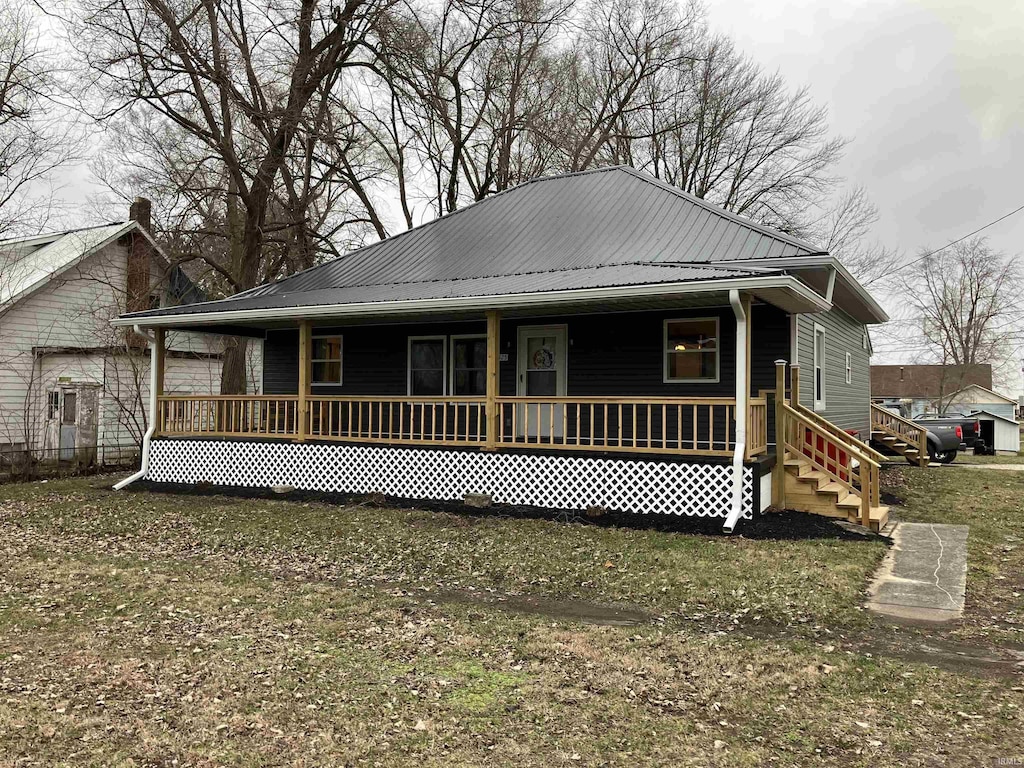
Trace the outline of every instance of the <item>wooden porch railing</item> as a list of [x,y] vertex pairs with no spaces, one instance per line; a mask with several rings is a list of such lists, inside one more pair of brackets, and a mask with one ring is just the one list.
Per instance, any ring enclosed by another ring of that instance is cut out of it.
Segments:
[[298,415],[298,396],[292,395],[252,396],[175,395],[158,397],[157,430],[160,434],[191,436],[211,436],[230,437],[239,436],[292,437],[297,433]]
[[918,462],[921,467],[926,465],[928,457],[927,430],[914,422],[876,404],[871,403],[871,432],[880,432],[889,435],[906,444],[917,449],[918,453]]
[[557,397],[543,398],[521,397],[499,397],[497,401],[499,412],[498,444],[533,445],[556,449],[714,455],[730,455],[735,445],[734,400],[730,398],[651,398]]
[[749,459],[766,452],[768,448],[768,408],[766,398],[759,397],[750,399],[746,441],[746,458]]
[[793,404],[792,407],[800,412],[802,416],[813,422],[820,428],[828,432],[836,440],[852,449],[865,454],[878,464],[882,464],[889,460],[885,456],[873,448],[866,442],[854,437],[822,417],[814,411],[801,404]]
[[442,397],[399,397],[389,398],[344,396],[334,397],[308,397],[308,421],[306,435],[312,439],[401,444],[433,444],[479,446],[486,442],[485,397],[446,398]]
[[831,430],[824,428],[802,408],[795,408],[785,403],[779,403],[777,413],[781,415],[781,424],[776,425],[777,434],[781,435],[785,450],[805,458],[816,469],[851,492],[859,493],[861,524],[870,527],[870,507],[880,505],[880,463],[870,456],[861,443],[846,435],[849,441],[841,439]]
[[[306,396],[303,423],[297,395],[263,396],[229,396],[179,395],[158,397],[158,433],[168,436],[265,437],[374,443],[452,445],[501,448],[517,445],[563,450],[730,456],[735,448],[735,401],[730,398],[563,397],[555,398],[499,397],[494,399],[497,418],[493,443],[488,442],[486,397],[426,397]],[[767,405],[764,398],[751,398],[748,422],[747,459],[767,451]]]

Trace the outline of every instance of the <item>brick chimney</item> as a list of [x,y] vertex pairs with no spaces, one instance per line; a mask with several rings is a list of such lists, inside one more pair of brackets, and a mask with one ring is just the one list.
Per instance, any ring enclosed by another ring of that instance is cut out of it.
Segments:
[[[150,308],[151,243],[137,231],[131,235],[127,260],[127,312],[142,311]],[[129,218],[137,222],[148,234],[151,226],[151,201],[143,197],[136,197],[130,207]]]

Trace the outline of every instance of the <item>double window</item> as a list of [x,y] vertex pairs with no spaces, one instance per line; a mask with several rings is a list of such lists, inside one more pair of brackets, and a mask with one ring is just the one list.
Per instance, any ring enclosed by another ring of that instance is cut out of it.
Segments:
[[478,335],[467,336],[415,336],[409,338],[408,367],[408,394],[414,396],[443,396],[449,394],[459,396],[482,396],[486,394],[487,341],[486,336]]
[[717,382],[719,378],[719,318],[668,319],[664,321],[663,339],[664,343],[664,382],[669,383],[696,382]]

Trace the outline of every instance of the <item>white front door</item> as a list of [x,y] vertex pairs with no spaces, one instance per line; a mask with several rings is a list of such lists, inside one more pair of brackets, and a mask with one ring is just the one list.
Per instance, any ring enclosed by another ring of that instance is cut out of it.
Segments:
[[[517,364],[518,370],[517,395],[524,397],[549,398],[566,396],[567,327],[563,325],[546,326],[520,326],[518,330]],[[554,403],[535,403],[519,408],[518,433],[531,437],[561,438],[563,434],[563,405]]]

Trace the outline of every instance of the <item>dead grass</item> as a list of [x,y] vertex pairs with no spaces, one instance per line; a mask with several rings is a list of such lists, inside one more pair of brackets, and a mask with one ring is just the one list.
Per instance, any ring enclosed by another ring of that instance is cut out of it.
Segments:
[[[864,578],[882,550],[874,541],[751,541],[423,512],[136,494],[117,496],[81,480],[0,488],[0,766],[525,765],[968,765],[998,757],[1021,757],[1019,708],[1024,701],[1015,680],[977,677],[866,654],[840,635],[866,624],[857,608]],[[441,587],[494,597],[510,593],[641,606],[662,619],[634,627],[599,626],[497,609],[487,601],[430,600]]]

